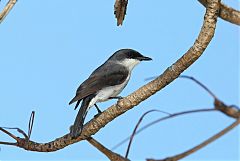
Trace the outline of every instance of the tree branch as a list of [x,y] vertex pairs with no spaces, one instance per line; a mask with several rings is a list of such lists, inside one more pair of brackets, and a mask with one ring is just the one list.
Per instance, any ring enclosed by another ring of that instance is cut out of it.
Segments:
[[163,111],[152,109],[154,110],[150,110],[146,112],[141,116],[134,129],[130,137],[129,138],[129,143],[126,151],[125,158],[128,158],[128,156],[132,143],[133,139],[136,134],[138,128],[143,120],[144,117],[150,113],[155,112],[160,112],[168,115],[172,115],[171,114]]
[[90,137],[86,139],[89,143],[95,147],[101,152],[107,156],[111,161],[130,161],[126,158],[125,158],[118,154],[113,152],[105,147],[100,143],[98,141],[91,137]]
[[151,159],[147,159],[147,161],[177,161],[193,153],[209,144],[222,136],[234,128],[238,125],[240,124],[240,119],[237,119],[236,121],[218,133],[208,139],[200,144],[191,149],[190,149],[185,152],[174,156],[159,160]]
[[216,95],[202,83],[195,78],[191,76],[184,75],[180,75],[179,78],[184,78],[189,79],[193,81],[198,85],[203,88],[206,92],[216,100],[217,99],[218,99]]
[[17,1],[18,0],[9,0],[9,1],[6,5],[3,10],[0,14],[0,25],[4,19],[13,7]]
[[4,142],[0,141],[0,144],[5,145],[11,145],[16,146],[18,144],[9,142]]
[[[240,13],[239,11],[227,6],[228,5],[226,5],[222,3],[220,5],[219,15],[218,16],[224,20],[225,20],[231,23],[238,25],[240,25]],[[198,0],[200,3],[206,7],[208,2],[206,1],[208,0]]]
[[[213,112],[217,111],[216,109],[212,108],[208,108],[206,109],[200,109],[184,111],[171,114],[167,116],[163,117],[160,118],[149,123],[148,123],[139,129],[134,132],[134,136],[135,136],[141,132],[154,125],[155,124],[159,123],[163,121],[184,115],[189,114],[204,112]],[[113,147],[112,150],[114,150],[126,142],[131,139],[132,135],[131,135],[120,142]]]
[[0,126],[0,131],[1,131],[6,134],[10,137],[14,139],[14,140],[18,142],[19,140],[20,142],[19,138],[14,135],[8,131],[1,127]]
[[116,0],[114,6],[114,13],[117,20],[117,26],[122,25],[123,21],[125,17],[127,8],[128,0]]
[[120,115],[131,109],[157,92],[166,86],[173,81],[185,70],[197,60],[202,54],[212,39],[215,31],[219,6],[219,0],[211,0],[206,10],[207,10],[204,17],[204,22],[198,37],[191,48],[178,60],[175,63],[165,70],[163,74],[162,74],[154,80],[150,82],[128,96],[118,101],[118,103],[110,107],[97,117],[89,121],[83,128],[82,135],[75,139],[72,139],[69,134],[67,134],[53,141],[46,143],[39,143],[31,141],[27,141],[24,139],[20,139],[18,142],[17,146],[24,149],[32,151],[45,152],[50,152],[58,150],[63,148],[69,145],[85,139],[98,132],[102,128],[114,119]]

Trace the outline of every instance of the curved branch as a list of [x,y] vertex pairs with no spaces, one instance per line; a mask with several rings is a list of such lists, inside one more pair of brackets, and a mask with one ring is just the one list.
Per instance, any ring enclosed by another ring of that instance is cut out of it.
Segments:
[[141,116],[136,125],[130,137],[129,138],[129,142],[125,156],[125,158],[128,158],[128,156],[132,143],[134,137],[136,133],[138,128],[143,120],[144,117],[150,113],[155,112],[160,112],[168,115],[172,115],[169,113],[158,110],[152,109],[154,110],[150,110],[146,112]]
[[[220,5],[219,15],[218,16],[224,20],[225,20],[231,23],[235,24],[240,25],[240,11],[234,9],[222,3]],[[200,3],[206,7],[207,5],[207,0],[198,0]]]
[[202,54],[212,39],[215,31],[220,0],[211,0],[206,10],[207,10],[204,17],[204,22],[199,35],[194,44],[183,56],[172,65],[164,71],[165,72],[154,80],[150,82],[128,96],[120,100],[119,100],[117,104],[113,105],[106,110],[100,115],[98,117],[91,120],[84,126],[81,134],[82,135],[75,139],[72,139],[69,134],[67,134],[53,141],[46,143],[38,143],[31,141],[27,141],[22,139],[18,143],[18,147],[33,151],[44,152],[50,152],[58,150],[63,148],[69,145],[85,139],[96,133],[115,118],[136,106],[154,94],[162,89],[177,78],[180,74],[196,61]]
[[196,146],[195,147],[188,150],[187,151],[180,154],[176,155],[172,157],[167,157],[169,158],[159,160],[151,159],[147,159],[147,161],[177,161],[191,154],[204,147],[212,142],[216,140],[234,128],[238,125],[240,124],[240,119],[237,119],[236,121],[218,133],[208,139],[200,144]]
[[198,80],[195,78],[191,76],[184,75],[180,75],[179,78],[184,78],[189,79],[193,81],[198,85],[203,88],[206,92],[216,100],[217,99],[218,100],[217,96],[209,89],[202,83]]
[[[154,125],[155,124],[159,123],[163,121],[165,121],[169,119],[173,119],[173,118],[188,114],[198,113],[203,112],[210,112],[217,111],[216,109],[210,108],[208,109],[200,109],[185,111],[174,113],[164,117],[162,117],[149,123],[148,123],[139,129],[134,132],[134,134],[135,136],[141,132]],[[130,136],[126,138],[117,144],[111,149],[114,150],[116,149],[126,142],[131,139],[132,136]]]

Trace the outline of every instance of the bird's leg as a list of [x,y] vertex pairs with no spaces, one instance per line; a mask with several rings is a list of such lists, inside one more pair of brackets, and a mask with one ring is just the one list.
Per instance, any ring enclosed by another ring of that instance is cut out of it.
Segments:
[[117,100],[122,99],[124,98],[121,96],[116,96],[114,97],[109,97],[109,99],[119,99]]
[[94,116],[95,117],[99,116],[102,112],[96,104],[93,105],[96,107],[96,108],[98,112],[99,113]]
[[96,108],[99,114],[102,113],[102,112],[96,104],[93,105],[96,107]]

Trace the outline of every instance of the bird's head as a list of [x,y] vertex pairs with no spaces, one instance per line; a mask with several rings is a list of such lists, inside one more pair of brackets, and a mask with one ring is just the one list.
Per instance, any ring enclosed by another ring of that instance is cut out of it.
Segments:
[[134,67],[142,61],[148,61],[153,60],[149,57],[143,56],[143,55],[136,51],[132,49],[121,49],[117,51],[107,60],[110,61],[114,61],[120,64],[125,66],[126,67],[131,71]]

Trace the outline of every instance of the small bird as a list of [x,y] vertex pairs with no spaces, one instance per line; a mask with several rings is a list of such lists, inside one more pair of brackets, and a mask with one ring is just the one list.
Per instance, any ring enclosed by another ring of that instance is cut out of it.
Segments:
[[138,52],[132,49],[120,49],[113,54],[108,60],[94,71],[78,88],[76,92],[76,96],[69,102],[69,105],[76,102],[75,109],[77,109],[78,105],[82,100],[82,103],[73,125],[70,129],[70,137],[74,138],[78,137],[81,133],[83,126],[84,120],[88,111],[90,107],[95,106],[100,114],[101,112],[96,103],[106,101],[110,99],[120,99],[121,97],[117,95],[122,91],[127,84],[130,78],[132,69],[142,61],[147,61],[152,60],[151,58],[144,56]]

